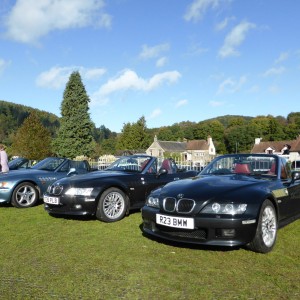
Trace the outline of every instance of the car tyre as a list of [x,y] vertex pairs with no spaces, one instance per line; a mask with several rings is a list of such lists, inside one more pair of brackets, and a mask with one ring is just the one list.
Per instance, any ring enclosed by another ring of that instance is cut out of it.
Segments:
[[117,188],[110,188],[105,191],[102,194],[99,200],[96,212],[96,218],[102,221],[107,222],[113,222],[121,220],[125,216],[128,206],[128,201],[127,197],[124,192]]
[[38,191],[35,186],[35,185],[29,182],[24,182],[22,183],[21,183],[14,189],[11,200],[11,204],[15,207],[20,208],[28,208],[36,205],[39,199],[39,195]]
[[276,242],[278,226],[277,221],[277,215],[274,206],[270,200],[265,200],[261,208],[259,216],[258,223],[255,236],[252,242],[248,245],[251,250],[257,252],[262,253],[266,253],[270,252],[273,248]]

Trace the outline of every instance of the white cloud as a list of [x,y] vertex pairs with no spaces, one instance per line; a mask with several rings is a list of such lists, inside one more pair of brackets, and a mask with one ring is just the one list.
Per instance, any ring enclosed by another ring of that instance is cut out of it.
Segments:
[[156,62],[156,67],[162,67],[166,64],[168,60],[167,57],[163,57],[159,58]]
[[229,17],[231,18],[225,18],[221,23],[220,21],[217,25],[216,23],[215,29],[218,31],[224,30],[228,25],[230,21],[234,20],[234,17]]
[[179,72],[175,71],[166,72],[157,74],[153,76],[148,80],[146,80],[138,76],[134,71],[130,70],[125,70],[116,78],[110,80],[100,88],[99,92],[102,94],[109,94],[115,92],[115,91],[132,89],[136,90],[149,91],[154,89],[165,81],[172,83],[177,81],[181,76]]
[[148,120],[157,118],[158,116],[162,114],[162,113],[161,109],[156,109],[150,114],[151,115],[146,118]]
[[202,47],[200,44],[193,43],[189,48],[186,54],[186,55],[191,56],[196,56],[201,55],[206,52],[210,49]]
[[97,79],[103,75],[107,71],[101,68],[97,68],[87,69],[83,67],[69,66],[71,67],[52,67],[50,70],[43,72],[37,77],[36,82],[37,86],[50,88],[57,89],[64,87],[68,81],[71,73],[75,71],[79,71],[81,76],[83,80],[90,80]]
[[108,14],[104,13],[102,13],[100,17],[99,24],[100,27],[109,28],[111,28],[112,24],[112,16]]
[[184,16],[184,19],[187,21],[192,21],[196,22],[202,19],[203,16],[209,8],[213,8],[213,9],[217,8],[220,2],[220,0],[194,0],[189,6]]
[[140,54],[139,55],[140,58],[144,59],[148,59],[155,58],[160,56],[162,52],[165,52],[169,50],[170,49],[170,45],[167,43],[163,43],[165,44],[161,44],[151,47],[144,45],[142,46],[142,50]]
[[106,73],[106,69],[102,68],[92,68],[90,69],[80,68],[81,70],[81,72],[80,72],[83,77],[84,78],[88,80],[94,80],[99,78],[105,74]]
[[250,29],[254,29],[256,26],[255,24],[244,21],[238,25],[232,29],[232,30],[226,37],[224,43],[219,52],[219,56],[220,56],[224,58],[230,56],[235,56],[239,55],[239,52],[237,51],[237,47],[241,45],[241,44],[245,39],[247,33]]
[[242,86],[246,83],[247,79],[246,76],[242,76],[237,80],[235,80],[231,78],[228,78],[222,82],[219,86],[217,93],[217,94],[230,93],[234,93],[240,90]]
[[275,64],[277,64],[282,62],[288,59],[289,55],[289,53],[287,52],[283,52],[283,54],[282,52],[276,60],[275,59]]
[[59,30],[71,28],[80,28],[96,24],[101,25],[106,27],[110,27],[111,18],[107,14],[103,14],[101,11],[105,4],[104,0],[71,0],[73,1],[65,0],[17,0],[9,15],[6,16],[5,23],[7,30],[6,34],[8,38],[25,43],[35,43],[43,36],[54,30]]
[[286,69],[285,68],[281,66],[281,67],[274,68],[276,67],[271,68],[266,71],[265,72],[263,75],[265,77],[273,76],[275,75],[279,75],[283,73],[283,71],[284,73]]
[[181,107],[188,104],[188,100],[184,99],[183,99],[179,101],[178,101],[175,106],[177,108]]
[[0,58],[0,76],[4,71],[11,63],[11,61],[5,61],[5,60]]
[[120,91],[132,90],[148,92],[155,89],[161,85],[165,83],[174,83],[178,81],[181,75],[178,71],[172,71],[161,73],[156,74],[149,79],[144,79],[138,76],[137,73],[129,69],[127,69],[119,73],[115,78],[108,80],[108,82],[101,86],[99,90],[94,93],[91,98],[93,103],[101,102],[105,99],[111,94]]

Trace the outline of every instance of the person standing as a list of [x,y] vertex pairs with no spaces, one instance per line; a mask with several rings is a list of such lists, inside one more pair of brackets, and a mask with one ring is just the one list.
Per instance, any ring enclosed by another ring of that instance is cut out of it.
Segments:
[[0,157],[1,171],[2,173],[6,173],[9,172],[8,159],[8,158],[7,154],[5,150],[5,146],[2,144],[0,144]]

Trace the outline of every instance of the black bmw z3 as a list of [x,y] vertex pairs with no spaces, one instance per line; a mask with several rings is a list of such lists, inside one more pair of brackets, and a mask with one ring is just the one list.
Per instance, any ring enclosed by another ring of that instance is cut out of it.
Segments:
[[147,197],[145,206],[142,208],[143,228],[144,233],[158,238],[177,242],[216,246],[246,246],[255,252],[266,253],[271,251],[276,241],[278,228],[284,226],[300,217],[300,173],[296,171],[291,171],[290,164],[282,157],[276,155],[260,154],[235,154],[221,156],[212,161],[198,176],[167,184],[163,187],[155,190]]
[[199,171],[179,169],[173,159],[160,159],[151,156],[136,154],[138,155],[125,156],[118,159],[104,170],[91,172],[89,175],[78,175],[78,181],[74,177],[67,180],[59,180],[49,186],[43,197],[45,210],[51,215],[75,215],[79,216],[88,215],[95,215],[97,219],[106,222],[113,222],[121,220],[131,210],[135,210],[139,209],[144,205],[146,196],[154,189],[171,181],[176,181],[185,178],[195,176]]

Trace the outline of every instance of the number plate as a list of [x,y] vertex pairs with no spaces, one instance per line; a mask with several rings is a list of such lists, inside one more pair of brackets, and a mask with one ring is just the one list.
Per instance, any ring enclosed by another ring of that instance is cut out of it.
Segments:
[[43,197],[44,203],[52,204],[56,204],[57,206],[60,202],[58,197],[43,196],[45,197]]
[[162,225],[177,228],[190,229],[194,229],[194,219],[192,218],[187,218],[179,217],[169,216],[158,214],[156,214],[156,223]]

